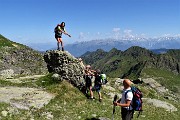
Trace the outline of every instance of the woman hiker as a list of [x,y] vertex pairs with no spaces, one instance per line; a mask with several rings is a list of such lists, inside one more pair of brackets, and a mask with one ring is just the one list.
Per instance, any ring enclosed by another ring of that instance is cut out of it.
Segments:
[[69,36],[70,37],[72,36],[68,34],[65,29],[65,22],[61,22],[63,23],[57,25],[54,30],[55,34],[55,37],[57,41],[57,50],[60,50],[60,48],[59,44],[61,43],[62,51],[64,51],[64,47],[62,39],[62,33],[64,33],[64,34]]

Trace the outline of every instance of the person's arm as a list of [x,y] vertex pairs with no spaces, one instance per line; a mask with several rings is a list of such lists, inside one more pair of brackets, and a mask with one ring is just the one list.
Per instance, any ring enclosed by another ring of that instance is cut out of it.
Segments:
[[124,104],[118,103],[117,101],[115,102],[114,103],[115,106],[128,107],[130,106],[131,102],[131,100],[126,100],[126,103]]
[[66,35],[68,35],[70,37],[72,36],[70,35],[64,30],[63,30],[60,28],[59,30]]
[[66,32],[63,31],[64,34],[69,36],[70,37],[72,36]]
[[128,92],[127,94],[127,98],[125,102],[126,103],[119,103],[117,100],[114,104],[114,105],[124,107],[129,107],[131,103],[131,101],[133,97],[133,96],[132,92]]

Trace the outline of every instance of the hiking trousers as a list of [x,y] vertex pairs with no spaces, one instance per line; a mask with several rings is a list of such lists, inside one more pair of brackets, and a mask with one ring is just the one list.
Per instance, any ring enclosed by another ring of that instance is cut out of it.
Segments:
[[121,114],[122,120],[132,120],[133,118],[134,110],[129,110],[125,108],[121,107]]

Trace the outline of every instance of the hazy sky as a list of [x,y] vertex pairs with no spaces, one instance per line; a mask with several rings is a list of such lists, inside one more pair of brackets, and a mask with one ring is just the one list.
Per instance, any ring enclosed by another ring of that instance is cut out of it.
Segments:
[[77,41],[89,40],[93,39],[116,38],[127,36],[139,36],[152,37],[168,35],[174,36],[180,34],[180,0],[0,0],[0,34],[11,40],[25,44],[28,43],[38,43],[55,42],[54,33],[54,28],[59,22],[60,24],[63,20],[66,24],[66,30],[72,37],[70,38],[64,35],[63,38],[65,41],[65,43],[69,43]]

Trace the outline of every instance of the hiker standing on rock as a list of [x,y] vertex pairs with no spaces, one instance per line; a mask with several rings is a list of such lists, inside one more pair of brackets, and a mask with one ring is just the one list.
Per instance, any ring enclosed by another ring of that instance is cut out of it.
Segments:
[[122,97],[120,100],[120,104],[118,101],[114,102],[114,105],[117,106],[121,106],[121,114],[122,120],[132,120],[134,112],[134,111],[131,105],[131,102],[133,98],[133,93],[131,92],[126,92],[130,90],[131,90],[131,86],[132,82],[128,79],[125,79],[123,82],[124,90],[123,88]]
[[64,47],[62,39],[62,33],[64,33],[64,34],[69,36],[70,37],[72,36],[68,34],[65,29],[65,22],[61,22],[63,23],[57,25],[54,30],[55,34],[55,37],[57,41],[57,50],[60,50],[60,48],[59,44],[61,43],[62,51],[64,51]]

